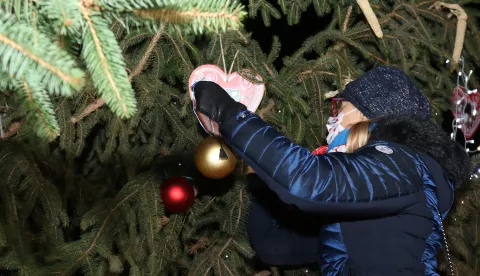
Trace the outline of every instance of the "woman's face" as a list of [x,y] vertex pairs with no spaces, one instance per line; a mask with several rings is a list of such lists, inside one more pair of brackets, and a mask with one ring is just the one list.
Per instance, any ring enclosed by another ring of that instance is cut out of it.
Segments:
[[[339,111],[347,115],[344,115],[341,124],[344,128],[349,128],[353,125],[357,123],[362,121],[366,121],[368,119],[358,110],[359,109],[355,110],[356,109],[354,105],[347,101],[343,101],[341,107]],[[354,110],[356,111],[351,111]]]

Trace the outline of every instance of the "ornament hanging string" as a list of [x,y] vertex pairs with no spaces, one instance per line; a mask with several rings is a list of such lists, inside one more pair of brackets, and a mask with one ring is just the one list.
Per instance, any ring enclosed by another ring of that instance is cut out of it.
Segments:
[[224,72],[226,73],[227,72],[226,68],[226,64],[224,52],[223,48],[222,37],[220,34],[219,37],[220,43],[221,55],[223,63]]
[[[220,44],[221,56],[223,64],[224,71],[226,74],[227,70],[226,61],[223,46],[222,36],[220,34],[219,36]],[[222,145],[220,145],[219,156],[219,160],[227,160],[228,156],[225,150]],[[233,69],[233,67],[239,52],[239,50],[237,50],[232,61],[228,72],[228,76],[230,76]],[[193,109],[194,113],[198,120],[200,121],[199,117],[195,111],[195,106],[193,102],[192,101]],[[214,133],[207,131],[207,129],[200,123],[200,124],[204,130],[206,132],[210,135],[214,135]],[[210,118],[209,120],[210,126],[212,130],[214,129],[214,125],[212,120]],[[191,88],[195,95],[194,87],[198,81],[193,84]],[[227,78],[227,82],[231,79]],[[199,81],[201,81],[205,79],[204,77],[203,79]]]
[[228,74],[228,75],[232,75],[231,74],[233,67],[234,64],[239,52],[238,48],[237,50],[232,61]]
[[[224,72],[227,73],[226,66],[225,56],[223,48],[222,36],[220,35],[219,34],[220,46],[221,52],[221,56],[223,64]],[[228,72],[228,76],[230,76],[235,62],[239,52],[238,48],[237,50],[232,61]],[[227,82],[230,80],[228,77]]]
[[[223,48],[222,36],[220,35],[219,35],[221,54],[221,56],[223,64],[224,71],[226,74],[226,63],[225,56]],[[230,68],[228,74],[229,77],[233,69],[233,67],[239,52],[239,50],[237,50],[231,63]],[[222,147],[219,157],[222,159],[227,158],[229,158],[228,157]],[[195,115],[199,121],[200,122],[200,120],[196,112],[195,107],[194,101],[192,101],[193,109]],[[207,131],[207,129],[200,123],[200,124],[204,130],[204,131],[210,135],[214,135],[214,133]],[[197,81],[192,85],[191,89],[194,93],[193,94],[195,95],[194,87],[199,82]],[[213,121],[210,119],[209,121],[211,129],[213,130],[214,128]],[[199,81],[202,81],[206,78],[204,77]],[[231,79],[227,78],[227,82]]]

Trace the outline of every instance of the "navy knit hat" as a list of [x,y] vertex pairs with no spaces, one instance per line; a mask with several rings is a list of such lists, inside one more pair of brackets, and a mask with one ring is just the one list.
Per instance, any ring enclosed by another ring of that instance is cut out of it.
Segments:
[[431,114],[429,101],[413,83],[403,71],[392,67],[378,67],[367,72],[355,80],[348,83],[340,97],[350,102],[369,119],[377,119],[385,117],[392,117],[396,118],[407,117],[428,120]]

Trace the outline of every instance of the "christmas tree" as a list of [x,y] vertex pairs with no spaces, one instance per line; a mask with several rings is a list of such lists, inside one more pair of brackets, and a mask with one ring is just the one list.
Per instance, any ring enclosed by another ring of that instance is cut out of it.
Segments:
[[[2,1],[0,25],[1,99],[0,190],[0,271],[23,275],[250,275],[305,274],[305,270],[259,267],[251,261],[255,253],[250,247],[245,229],[250,197],[245,183],[241,161],[231,176],[218,180],[209,179],[199,173],[194,163],[194,150],[204,135],[193,112],[188,90],[189,76],[197,66],[213,63],[227,72],[237,72],[252,82],[258,82],[254,74],[260,75],[267,89],[257,113],[293,140],[313,150],[323,143],[329,105],[326,100],[342,91],[344,84],[377,65],[395,65],[408,73],[431,101],[435,118],[440,124],[444,110],[448,110],[460,59],[464,55],[468,68],[478,68],[480,62],[475,54],[480,45],[473,1],[440,2],[418,1],[280,1],[276,4],[261,0],[251,0],[243,6],[234,1],[154,1],[150,0],[96,1],[19,1]],[[191,209],[175,215],[165,209],[160,193],[163,182],[175,176],[187,176],[199,192]],[[292,26],[319,25],[315,32],[291,53],[282,52],[282,45],[293,44],[287,37],[270,35],[268,40],[254,38],[261,22],[268,27],[282,21]],[[461,263],[474,272],[475,263],[470,257],[478,246],[454,251],[454,263],[466,256],[469,260]],[[472,75],[470,83],[478,86],[478,80]]]
[[451,252],[451,261],[449,261],[447,256],[443,255],[441,269],[448,271],[451,262],[455,275],[477,275],[480,271],[480,266],[478,254],[479,243],[478,239],[479,229],[479,214],[478,210],[479,206],[478,200],[479,188],[478,174],[480,173],[479,168],[479,157],[477,154],[472,160],[475,170],[472,174],[470,183],[464,187],[456,191],[456,201],[454,206],[446,221],[444,222]]
[[[472,157],[472,173],[468,184],[458,187],[455,192],[455,202],[449,215],[444,222],[444,226],[446,231],[446,236],[449,242],[449,248],[450,254],[441,255],[442,260],[440,269],[450,271],[457,275],[478,275],[480,272],[480,267],[478,261],[478,229],[479,225],[478,220],[478,194],[479,192],[478,179],[480,172],[480,157],[478,154],[480,147],[471,151],[467,145],[476,143],[473,138],[478,137],[478,133],[473,137],[469,134],[476,129],[471,127],[476,124],[467,124],[462,120],[458,120],[458,111],[462,109],[462,105],[454,98],[452,99],[453,105],[452,109],[454,116],[452,138],[460,142],[463,142],[467,151],[471,153]],[[457,78],[457,87],[460,87],[471,95],[475,95],[476,88],[469,83],[474,70],[466,70],[464,60],[465,59],[461,59],[459,72]],[[468,113],[475,114],[479,109],[475,108]]]

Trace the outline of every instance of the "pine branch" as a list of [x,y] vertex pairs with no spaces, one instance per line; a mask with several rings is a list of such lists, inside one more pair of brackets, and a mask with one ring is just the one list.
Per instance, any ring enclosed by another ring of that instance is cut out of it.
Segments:
[[[238,29],[242,27],[241,21],[246,15],[241,4],[236,1],[207,1],[201,0],[179,1],[170,1],[154,2],[147,0],[140,1],[136,0],[122,0],[118,1],[98,0],[94,4],[107,11],[120,11],[133,13],[138,18],[130,18],[131,21],[138,21],[138,19],[156,20],[167,23],[182,24],[182,28],[185,33],[191,30],[195,33],[226,31],[228,29]],[[129,18],[127,13],[127,19]]]
[[136,111],[136,101],[130,81],[128,79],[122,54],[119,46],[112,31],[108,28],[108,24],[97,12],[89,10],[85,7],[81,6],[82,14],[88,25],[88,31],[85,37],[82,52],[82,56],[86,62],[88,68],[92,75],[92,79],[108,106],[121,118],[130,118]]
[[265,63],[264,62],[264,66],[269,73],[270,76],[274,77],[275,74],[274,74],[270,68],[269,69],[268,63],[273,63],[278,57],[280,53],[281,48],[281,44],[278,36],[274,36],[273,39],[270,53],[269,54]]
[[348,24],[353,10],[353,6],[349,6],[346,17],[345,18],[342,29],[342,32],[345,33],[348,27]]
[[268,103],[265,107],[261,109],[257,112],[258,116],[262,118],[263,119],[265,119],[266,114],[268,113],[274,108],[275,104],[274,100],[269,98]]
[[162,4],[167,1],[143,0],[119,0],[115,1],[103,0],[86,0],[87,4],[86,5],[87,7],[96,6],[101,9],[106,10],[122,12],[131,11],[135,9],[146,8],[152,8],[158,5],[157,3],[159,2]]
[[[8,203],[2,197],[2,209],[7,212],[7,223],[3,224],[11,231],[17,231],[7,237],[10,248],[17,248],[21,251],[26,250],[29,246],[23,238],[31,238],[32,232],[31,226],[36,224],[35,219],[42,218],[42,223],[36,225],[41,227],[33,231],[38,232],[42,230],[44,238],[54,242],[56,233],[51,232],[52,229],[58,230],[59,226],[65,227],[69,220],[66,213],[62,207],[62,201],[56,188],[50,180],[45,178],[41,169],[34,161],[36,157],[43,157],[40,155],[35,157],[33,154],[39,154],[39,148],[27,149],[16,142],[2,142],[0,150],[0,182],[5,184],[2,188],[2,194],[8,194]],[[41,244],[38,249],[43,251]],[[47,159],[41,160],[46,163]]]
[[184,64],[184,66],[191,70],[188,71],[193,71],[192,65],[185,50],[179,46],[173,36],[167,33],[167,37],[169,38],[176,50],[179,56]]
[[189,50],[192,55],[192,59],[195,61],[200,62],[201,58],[200,57],[199,49],[196,48],[191,42],[186,39],[184,35],[182,35],[182,31],[180,30],[179,26],[174,26],[174,27],[182,45],[186,46],[185,48]]
[[[73,163],[74,158],[78,156],[82,152],[79,152],[83,145],[84,141],[82,141],[80,137],[84,138],[80,134],[78,138],[76,135],[75,126],[70,123],[71,112],[74,107],[73,102],[65,100],[58,104],[56,111],[56,115],[59,121],[61,132],[58,143],[59,147],[63,149],[65,153],[65,158],[67,161],[67,163]],[[82,126],[78,128],[82,131]]]
[[9,15],[0,10],[0,45],[3,45],[0,49],[1,62],[4,70],[13,78],[17,79],[35,77],[40,78],[40,83],[44,84],[48,88],[48,92],[66,96],[70,96],[74,90],[78,90],[82,87],[83,71],[79,70],[73,58],[66,52],[55,44],[44,34],[35,30],[29,25],[21,21],[16,21]]
[[158,31],[155,34],[148,45],[148,46],[144,54],[137,65],[132,71],[129,76],[129,82],[143,71],[148,59],[151,55],[153,50],[156,46],[158,42],[161,38],[164,32],[164,28],[162,24]]
[[141,9],[133,10],[133,13],[143,18],[160,20],[167,23],[190,23],[195,19],[202,18],[203,20],[210,19],[219,19],[231,21],[234,26],[239,24],[239,17],[235,14],[231,14],[223,12],[200,12],[196,6],[193,10],[185,11],[181,11],[165,9]]
[[3,222],[0,220],[1,223],[0,224],[0,248],[6,247],[7,245],[7,239],[5,231],[5,229],[4,225],[2,225]]
[[[140,61],[132,71],[128,77],[128,81],[130,81],[142,72],[145,66],[147,61],[152,53],[153,50],[164,33],[164,28],[160,27],[151,40],[143,56]],[[105,98],[99,98],[92,103],[83,111],[77,116],[72,117],[71,122],[75,124],[96,110],[102,107],[105,103]]]
[[80,7],[77,0],[49,0],[45,1],[36,1],[39,6],[39,12],[46,16],[50,22],[50,23],[56,32],[61,35],[70,35],[73,37],[82,37],[82,29],[85,28],[84,23],[82,20],[82,15],[80,11]]
[[2,0],[0,3],[0,10],[2,10],[8,13],[15,15],[16,18],[25,20],[29,23],[32,19],[32,16],[34,9],[35,6],[32,4],[33,0]]
[[126,129],[125,125],[121,119],[117,117],[112,119],[112,120],[108,125],[106,129],[106,138],[107,140],[104,146],[104,148],[99,158],[101,162],[107,163],[111,159],[113,154],[115,150],[119,150],[120,148],[119,144],[120,142],[118,138],[124,134],[124,130]]
[[[225,255],[232,253],[231,247],[238,247],[238,244],[236,240],[236,235],[238,235],[240,225],[244,222],[242,219],[245,215],[244,211],[246,206],[244,190],[239,187],[231,192],[232,206],[225,214],[225,222],[222,228],[222,230],[229,235],[221,240],[215,239],[215,246],[210,246],[206,251],[202,253],[200,257],[196,256],[195,261],[188,273],[188,275],[208,275],[212,273],[219,275],[240,275],[233,272],[233,268],[229,267],[226,262]],[[251,256],[252,251],[247,249],[247,250]],[[198,223],[195,227],[199,227]]]
[[288,1],[282,0],[278,0],[279,3],[284,14],[287,15],[287,20],[289,25],[293,25],[298,24],[301,18],[302,11],[303,12],[305,12],[308,7],[309,3],[309,1],[301,0],[292,0]]
[[104,105],[105,104],[105,100],[102,98],[98,98],[85,109],[80,115],[72,117],[71,120],[72,124],[76,124],[77,123],[88,115]]
[[265,0],[249,0],[249,13],[250,17],[254,18],[257,16],[258,10],[260,10],[262,16],[263,22],[266,27],[270,26],[271,21],[271,17],[274,17],[276,19],[280,19],[281,17],[281,13],[272,4]]
[[17,252],[9,252],[6,256],[2,256],[0,259],[0,268],[5,269],[10,271],[14,270],[18,270],[21,269],[22,265],[22,264],[19,257],[16,253]]
[[162,144],[162,139],[165,135],[164,133],[166,126],[165,114],[162,111],[160,106],[156,106],[148,112],[145,117],[145,120],[148,125],[149,129],[151,129],[150,137],[148,140],[148,145],[145,150],[143,164],[149,164],[158,153],[158,145]]
[[201,237],[196,243],[189,246],[189,251],[188,249],[189,254],[193,255],[197,254],[199,250],[203,250],[207,247],[209,246],[209,239],[205,237]]
[[193,133],[188,129],[184,128],[177,110],[168,106],[159,105],[160,107],[166,115],[167,120],[170,122],[175,132],[175,135],[177,139],[181,139],[191,145],[195,145],[199,143],[199,135],[195,133],[197,135],[192,135]]
[[87,262],[88,266],[90,256],[97,250],[98,243],[100,242],[103,235],[110,222],[115,216],[117,212],[129,210],[124,207],[128,202],[132,201],[134,197],[153,181],[155,181],[156,175],[148,172],[138,176],[137,178],[126,184],[118,194],[117,197],[117,203],[106,214],[101,205],[102,209],[94,209],[90,212],[86,214],[82,220],[82,229],[86,229],[90,224],[97,224],[96,218],[97,220],[99,213],[105,215],[103,221],[99,221],[98,228],[95,228],[96,233],[91,233],[91,235],[87,235],[88,240],[82,240],[81,245],[87,248],[79,252],[76,250],[77,255],[76,259],[70,265],[61,268],[53,273],[57,275],[69,275],[74,270],[81,266],[83,262]]
[[52,141],[59,136],[60,132],[59,126],[55,116],[55,113],[53,105],[48,95],[41,84],[29,82],[25,80],[14,82],[15,89],[17,98],[22,102],[23,108],[27,113],[27,122],[33,122],[33,127],[37,134],[48,141]]
[[6,139],[18,133],[22,124],[22,122],[15,122],[11,124],[10,124],[8,128],[3,132],[3,136],[0,138],[5,139]]

